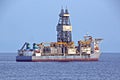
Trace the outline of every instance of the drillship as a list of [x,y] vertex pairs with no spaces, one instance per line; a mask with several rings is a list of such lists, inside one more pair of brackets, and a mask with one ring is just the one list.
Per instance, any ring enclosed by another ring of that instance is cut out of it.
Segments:
[[21,49],[18,50],[18,55],[16,57],[16,61],[21,61],[38,62],[36,61],[40,62],[55,61],[98,61],[101,53],[100,51],[99,44],[100,43],[102,39],[100,38],[93,38],[92,36],[86,35],[84,36],[84,40],[79,40],[76,46],[72,40],[72,26],[70,22],[70,15],[67,9],[61,9],[61,11],[59,15],[59,19],[58,23],[56,27],[57,35],[57,42],[45,42],[37,43],[33,43],[32,49],[30,48],[30,44],[27,42],[25,42]]

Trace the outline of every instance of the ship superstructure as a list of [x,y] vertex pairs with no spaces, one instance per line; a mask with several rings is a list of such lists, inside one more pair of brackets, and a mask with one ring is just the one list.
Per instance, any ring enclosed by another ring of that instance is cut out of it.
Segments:
[[18,56],[16,56],[16,61],[94,61],[92,60],[96,61],[98,60],[101,53],[100,51],[99,44],[102,39],[101,38],[95,39],[92,38],[92,36],[86,35],[84,36],[84,40],[79,40],[78,42],[78,46],[77,44],[76,46],[72,40],[72,26],[70,22],[70,15],[67,9],[61,9],[61,11],[59,15],[59,19],[58,23],[56,27],[57,35],[57,42],[47,42],[37,43],[33,43],[33,46],[31,50],[30,45],[28,42],[25,42],[25,43],[21,49],[19,50],[18,51]]

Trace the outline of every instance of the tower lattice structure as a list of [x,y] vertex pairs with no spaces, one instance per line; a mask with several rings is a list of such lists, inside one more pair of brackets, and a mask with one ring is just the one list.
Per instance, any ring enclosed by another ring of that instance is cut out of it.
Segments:
[[67,9],[63,10],[65,9],[61,9],[61,11],[59,15],[59,20],[56,28],[57,32],[57,42],[66,42],[67,43],[72,42],[72,32],[71,34],[72,30],[72,27],[70,21],[70,17],[69,19],[70,15]]

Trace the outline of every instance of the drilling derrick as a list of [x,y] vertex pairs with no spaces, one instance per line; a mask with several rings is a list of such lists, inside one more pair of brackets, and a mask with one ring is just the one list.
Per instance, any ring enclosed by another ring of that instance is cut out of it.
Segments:
[[69,17],[70,15],[67,9],[66,8],[64,12],[64,9],[61,9],[61,11],[59,15],[59,20],[57,26],[57,30],[56,28],[57,32],[57,42],[66,42],[67,43],[72,42],[72,33],[71,35],[72,28]]

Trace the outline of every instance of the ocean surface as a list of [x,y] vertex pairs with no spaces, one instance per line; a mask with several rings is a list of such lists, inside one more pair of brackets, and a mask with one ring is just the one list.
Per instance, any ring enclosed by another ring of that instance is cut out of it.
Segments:
[[15,55],[5,56],[4,55],[0,56],[0,80],[120,80],[120,54],[118,53],[103,53],[101,56],[99,61],[91,62],[16,62],[15,59]]

